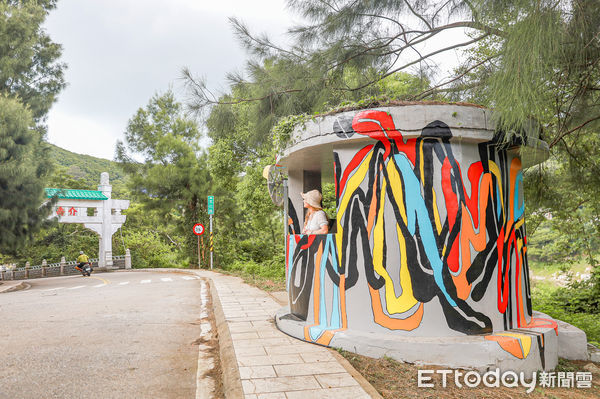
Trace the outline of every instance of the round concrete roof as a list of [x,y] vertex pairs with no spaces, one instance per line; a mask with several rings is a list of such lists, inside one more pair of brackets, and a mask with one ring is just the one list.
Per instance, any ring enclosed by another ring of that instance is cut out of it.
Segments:
[[[425,136],[436,136],[436,121],[450,128],[451,134],[450,140],[474,143],[488,142],[494,138],[495,127],[491,117],[493,111],[479,106],[466,104],[409,103],[408,104],[385,106],[359,110],[354,110],[316,117],[295,129],[287,146],[277,162],[289,168],[300,167],[306,170],[320,170],[322,165],[326,165],[329,170],[332,161],[333,146],[360,144],[360,142],[371,142],[375,140],[368,136],[368,131],[355,132],[352,128],[353,119],[360,113],[366,117],[360,120],[368,120],[368,111],[383,111],[391,117],[396,131],[400,132],[405,140]],[[534,138],[527,138],[526,146],[513,146],[512,151],[520,151],[524,168],[547,160],[549,152],[547,142]],[[371,123],[373,129],[382,132],[382,127],[377,123]]]

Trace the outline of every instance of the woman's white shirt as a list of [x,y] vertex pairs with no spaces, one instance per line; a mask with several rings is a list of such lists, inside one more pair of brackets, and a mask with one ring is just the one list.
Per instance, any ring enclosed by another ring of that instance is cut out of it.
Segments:
[[327,216],[323,210],[320,210],[313,213],[308,220],[305,228],[306,234],[310,234],[314,231],[320,230],[323,225],[328,225]]

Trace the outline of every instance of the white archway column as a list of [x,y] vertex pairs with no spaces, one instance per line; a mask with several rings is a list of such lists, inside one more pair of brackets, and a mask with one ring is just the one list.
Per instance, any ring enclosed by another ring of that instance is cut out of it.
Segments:
[[[97,233],[99,237],[98,266],[105,268],[113,267],[112,254],[112,236],[125,222],[126,216],[121,214],[121,210],[129,208],[130,200],[118,200],[112,199],[112,187],[109,181],[109,175],[106,171],[101,174],[100,184],[97,191],[79,190],[65,190],[64,197],[59,190],[59,198],[51,217],[58,217],[59,223],[81,223],[87,228]],[[94,216],[87,216],[87,208],[94,208]],[[49,189],[48,197],[55,195],[56,189]],[[69,196],[70,192],[76,192],[76,196]]]
[[99,242],[99,267],[113,267],[112,256],[112,198],[111,200],[112,192],[112,187],[109,183],[109,177],[108,173],[104,172],[101,175],[101,182],[97,189],[100,191],[109,199],[102,202],[102,206],[99,210],[101,214],[102,222],[101,227],[102,233],[101,231]]

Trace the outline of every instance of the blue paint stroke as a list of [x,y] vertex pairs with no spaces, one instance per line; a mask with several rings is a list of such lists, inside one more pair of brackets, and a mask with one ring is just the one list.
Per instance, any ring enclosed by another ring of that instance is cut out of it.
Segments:
[[524,200],[524,195],[521,195],[521,201],[519,201],[519,193],[522,189],[523,183],[523,175],[521,171],[519,171],[515,179],[514,196],[514,203],[515,209],[513,217],[513,221],[517,221],[523,216],[525,208]]
[[319,273],[320,279],[319,306],[318,325],[309,328],[309,334],[312,341],[317,341],[324,331],[331,330],[335,330],[341,328],[341,314],[340,310],[341,306],[340,301],[339,286],[333,284],[333,293],[331,314],[329,320],[327,316],[325,281],[326,275],[326,265],[330,254],[334,270],[338,271],[336,248],[333,239],[334,235],[330,233],[327,237],[321,260]]
[[496,208],[497,220],[499,223],[501,215],[502,212],[500,194],[500,188],[498,184],[497,183],[496,196],[496,201],[497,203]]
[[443,282],[442,272],[443,268],[443,263],[439,254],[434,234],[425,202],[421,193],[421,186],[420,182],[415,175],[410,162],[404,154],[395,154],[394,159],[396,164],[399,168],[405,185],[405,198],[407,217],[407,227],[411,235],[415,234],[416,224],[418,221],[421,238],[425,251],[425,253],[432,267],[435,282],[451,306],[456,307],[456,302],[449,295]]

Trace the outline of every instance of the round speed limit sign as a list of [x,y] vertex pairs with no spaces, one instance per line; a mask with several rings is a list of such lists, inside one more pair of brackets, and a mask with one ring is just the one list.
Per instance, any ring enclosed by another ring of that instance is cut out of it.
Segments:
[[198,223],[193,226],[193,230],[194,234],[199,236],[203,234],[205,230],[204,226],[200,223]]

